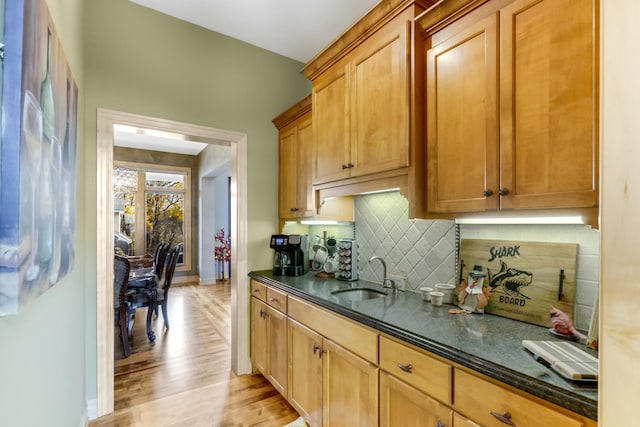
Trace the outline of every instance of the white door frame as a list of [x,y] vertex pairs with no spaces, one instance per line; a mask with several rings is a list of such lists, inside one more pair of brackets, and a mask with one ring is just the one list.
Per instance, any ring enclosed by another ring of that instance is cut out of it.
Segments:
[[113,283],[114,226],[113,219],[113,157],[114,125],[117,124],[183,134],[202,142],[231,144],[231,247],[235,248],[231,268],[231,367],[236,374],[250,373],[248,318],[247,207],[247,134],[103,109],[97,109],[97,260],[96,273],[97,295],[96,303],[97,375],[97,417],[114,412],[114,362]]

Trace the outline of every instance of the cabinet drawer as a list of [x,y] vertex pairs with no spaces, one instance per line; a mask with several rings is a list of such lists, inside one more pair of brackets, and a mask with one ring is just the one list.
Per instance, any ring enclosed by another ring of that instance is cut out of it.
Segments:
[[378,334],[370,329],[363,327],[347,319],[340,317],[314,305],[298,299],[294,297],[289,296],[288,301],[288,313],[290,317],[298,321],[321,335],[327,337],[332,341],[344,347],[370,362],[377,364],[378,358]]
[[514,392],[461,370],[456,369],[454,373],[454,407],[456,411],[466,416],[473,421],[485,427],[505,427],[505,424],[490,413],[501,415],[507,412],[511,414],[511,420],[516,426],[539,427],[557,426],[570,427],[580,427],[584,425],[582,421],[571,417],[539,403],[518,393]]
[[267,294],[267,286],[264,284],[253,279],[251,281],[250,289],[251,295],[265,302],[266,302]]
[[380,336],[379,346],[380,362],[380,367],[398,378],[446,404],[451,404],[452,389],[451,380],[452,367],[422,352],[405,345]]
[[286,314],[287,312],[287,294],[285,293],[270,287],[268,287],[266,291],[267,297],[266,295],[266,300],[267,304]]

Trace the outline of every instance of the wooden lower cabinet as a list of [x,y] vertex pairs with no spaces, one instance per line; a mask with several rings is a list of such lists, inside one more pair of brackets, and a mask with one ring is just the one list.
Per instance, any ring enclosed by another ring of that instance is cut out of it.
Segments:
[[323,367],[323,427],[357,426],[364,427],[373,427],[378,426],[378,367],[325,338],[322,351]]
[[595,425],[590,422],[585,423],[575,414],[566,414],[550,407],[518,392],[510,390],[503,386],[483,379],[457,368],[454,375],[454,409],[480,425],[487,427],[503,427],[508,424],[498,418],[507,414],[511,422],[516,426],[539,427],[557,426],[568,427],[583,427],[587,425]]
[[289,365],[288,388],[289,394],[288,399],[291,404],[305,420],[310,427],[322,427],[322,382],[323,378],[322,371],[322,336],[294,320],[290,318],[288,323]]
[[397,426],[410,427],[450,427],[458,424],[452,424],[453,416],[452,409],[434,399],[428,395],[414,388],[381,370],[380,375],[380,395],[379,399],[380,427],[393,427]]
[[330,426],[378,426],[378,367],[325,338],[293,319],[289,319],[289,401],[311,427]]
[[267,372],[268,342],[268,331],[266,318],[267,308],[266,304],[256,297],[253,297],[251,303],[251,356],[253,367],[262,373]]
[[255,368],[260,371],[285,398],[287,397],[287,372],[288,368],[287,359],[287,318],[285,314],[267,305],[257,297],[252,297],[251,321],[252,325],[251,336],[252,361]]
[[269,370],[266,376],[278,391],[286,398],[288,393],[287,386],[288,371],[287,354],[287,328],[288,318],[282,313],[270,307],[268,309],[269,345],[268,359],[269,363]]
[[303,417],[310,427],[392,427],[396,426],[455,427],[502,427],[507,424],[497,418],[507,412],[516,426],[539,427],[555,426],[570,427],[597,427],[596,422],[496,381],[471,372],[426,351],[392,338],[381,335],[366,327],[327,310],[252,280],[251,338],[252,360],[255,368],[260,371]]

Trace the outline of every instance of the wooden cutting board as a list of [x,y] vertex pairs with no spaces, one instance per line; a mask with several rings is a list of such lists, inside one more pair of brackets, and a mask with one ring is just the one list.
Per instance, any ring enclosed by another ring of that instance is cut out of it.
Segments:
[[599,363],[597,358],[568,342],[522,340],[522,345],[531,352],[534,358],[544,365],[553,369],[561,375],[568,379],[576,381],[591,381],[596,382],[598,379]]
[[[573,307],[575,295],[577,244],[567,243],[559,243],[465,239],[461,241],[459,259],[460,263],[458,280],[467,281],[469,273],[475,265],[481,265],[486,276],[483,285],[491,287],[492,293],[484,312],[543,326],[550,326],[550,307],[553,306],[573,317]],[[458,283],[458,291],[462,287]]]

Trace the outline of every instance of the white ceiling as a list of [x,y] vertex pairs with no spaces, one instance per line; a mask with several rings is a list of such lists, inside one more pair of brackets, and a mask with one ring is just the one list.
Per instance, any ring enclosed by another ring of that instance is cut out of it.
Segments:
[[305,63],[316,55],[377,4],[381,0],[129,0],[135,3],[265,49],[296,60]]
[[179,134],[131,127],[120,125],[114,125],[114,145],[122,147],[165,152],[192,155],[197,155],[209,144],[201,142],[190,141],[187,136]]
[[[305,63],[315,56],[377,4],[381,0],[129,0],[132,2],[158,11],[301,62]],[[190,142],[184,135],[159,135],[150,130],[136,129],[123,127],[114,131],[114,145],[124,147],[193,155],[198,155],[207,144]],[[176,139],[181,140],[178,145]]]

